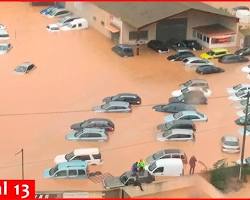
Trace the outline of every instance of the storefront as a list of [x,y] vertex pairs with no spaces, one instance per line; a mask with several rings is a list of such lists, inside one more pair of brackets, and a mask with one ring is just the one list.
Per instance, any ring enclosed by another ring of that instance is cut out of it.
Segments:
[[204,46],[208,48],[228,47],[231,47],[236,46],[236,32],[223,26],[219,24],[215,24],[211,25],[194,27],[193,28],[193,38],[195,39]]

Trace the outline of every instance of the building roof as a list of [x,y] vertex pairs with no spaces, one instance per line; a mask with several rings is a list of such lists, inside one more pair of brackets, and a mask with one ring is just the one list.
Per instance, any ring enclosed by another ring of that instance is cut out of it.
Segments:
[[224,12],[223,10],[217,9],[204,3],[198,2],[146,2],[148,3],[142,2],[95,2],[94,4],[100,8],[108,12],[117,17],[119,17],[124,21],[130,25],[136,28],[140,28],[158,21],[175,15],[189,10],[196,10],[209,13],[215,14],[237,19],[237,18],[228,13]]
[[193,27],[193,29],[198,31],[202,33],[208,35],[206,36],[211,36],[226,35],[235,34],[235,31],[234,31],[219,24],[214,24],[210,25],[202,26]]

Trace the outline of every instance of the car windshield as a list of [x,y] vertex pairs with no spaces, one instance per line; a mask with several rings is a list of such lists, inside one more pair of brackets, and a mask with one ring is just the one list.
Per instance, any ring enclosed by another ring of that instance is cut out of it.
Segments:
[[224,141],[224,144],[230,146],[238,146],[240,144],[236,141]]
[[240,89],[242,86],[242,84],[239,84],[235,86],[234,85],[233,89],[236,90]]
[[172,130],[168,130],[163,133],[163,137],[165,137],[171,134],[172,132]]
[[238,91],[235,95],[238,97],[242,96],[242,95],[246,94],[244,90],[240,90],[242,91]]
[[50,169],[49,172],[50,177],[51,176],[55,174],[58,170],[58,165],[54,166],[56,167]]
[[68,161],[72,159],[75,155],[74,156],[74,152],[72,152],[70,153],[65,155],[65,159]]
[[156,162],[153,162],[153,163],[149,165],[149,168],[148,166],[149,171],[153,171],[157,166],[156,167]]
[[183,116],[183,113],[182,112],[178,112],[178,113],[173,114],[173,117],[176,119],[178,119]]
[[153,154],[152,158],[153,156],[154,160],[158,160],[159,159],[164,155],[163,151],[159,151],[161,152],[158,152],[154,154]]
[[186,86],[189,86],[192,82],[192,80],[190,80],[186,82],[182,85]]
[[207,54],[211,56],[213,56],[215,53],[212,51],[208,51]]
[[128,179],[129,178],[125,175],[123,175],[120,177],[120,180],[124,185]]

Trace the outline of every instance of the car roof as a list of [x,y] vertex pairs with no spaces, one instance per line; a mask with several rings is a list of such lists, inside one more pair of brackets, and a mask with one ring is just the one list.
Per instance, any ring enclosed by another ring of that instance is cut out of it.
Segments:
[[[189,135],[194,133],[195,132],[191,129],[185,129],[185,132],[184,129],[173,129],[165,131],[168,132],[171,134],[189,134]],[[163,132],[165,132],[164,130]]]
[[216,53],[224,51],[227,51],[228,53],[228,49],[224,48],[214,48],[210,50]]
[[226,135],[228,136],[223,136],[223,137],[225,141],[238,142],[239,141],[238,137],[234,136],[232,136]]
[[58,165],[58,169],[80,169],[87,168],[87,164],[86,161],[76,160],[74,160],[72,161],[60,163]]
[[128,107],[130,104],[128,102],[122,101],[111,101],[106,104],[109,104],[113,106],[121,106]]
[[82,148],[80,149],[75,149],[74,152],[75,155],[79,155],[92,154],[99,154],[100,152],[98,148]]

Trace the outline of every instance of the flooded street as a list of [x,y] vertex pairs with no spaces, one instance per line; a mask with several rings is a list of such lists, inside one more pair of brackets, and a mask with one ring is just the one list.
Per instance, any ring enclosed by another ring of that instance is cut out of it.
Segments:
[[[54,159],[57,155],[67,153],[77,148],[98,147],[102,154],[104,162],[101,166],[90,167],[90,171],[99,171],[117,176],[130,169],[132,163],[157,151],[166,148],[178,148],[184,150],[188,157],[195,155],[205,166],[198,164],[196,172],[212,167],[213,163],[222,158],[226,158],[230,161],[239,160],[240,154],[226,154],[221,152],[220,140],[223,135],[227,134],[239,136],[242,140],[238,126],[233,122],[237,118],[235,105],[228,98],[226,88],[239,83],[249,83],[249,79],[241,71],[242,64],[217,65],[225,69],[225,73],[203,76],[184,68],[182,63],[166,61],[166,56],[170,54],[158,54],[146,48],[141,50],[141,55],[131,58],[122,58],[111,52],[112,42],[107,38],[92,28],[86,30],[52,33],[47,31],[45,27],[56,19],[49,19],[39,14],[41,7],[32,7],[27,3],[16,3],[0,3],[0,23],[5,24],[10,34],[10,42],[14,48],[6,55],[0,56],[0,89],[1,93],[0,104],[0,121],[1,133],[0,148],[1,152],[0,173],[1,179],[16,179],[21,178],[21,157],[14,154],[24,148],[25,179],[36,179],[36,190],[98,190],[102,188],[101,184],[94,183],[90,180],[47,180],[42,177],[44,169],[54,166]],[[208,122],[197,122],[196,142],[156,142],[156,126],[161,123],[166,114],[153,111],[152,105],[163,103],[167,103],[172,91],[178,88],[179,84],[193,78],[207,79],[213,95],[208,99],[208,105],[198,106],[198,110],[208,116]],[[73,123],[94,117],[103,117],[111,119],[115,124],[115,132],[110,134],[109,142],[71,142],[65,140],[65,135],[70,131],[69,127]],[[120,92],[131,92],[139,94],[142,99],[142,106],[133,107],[133,112],[128,114],[120,113],[114,114],[94,113],[91,108],[102,103],[103,98]],[[38,67],[28,75],[18,75],[14,73],[15,67],[25,61],[31,61]],[[250,138],[247,136],[245,155],[250,157]],[[186,175],[189,169],[186,165]]]

